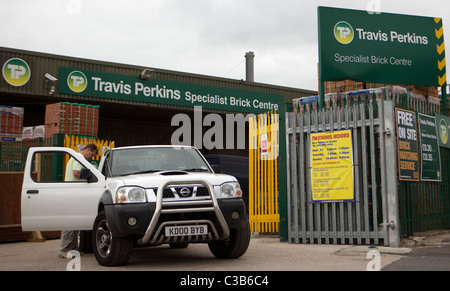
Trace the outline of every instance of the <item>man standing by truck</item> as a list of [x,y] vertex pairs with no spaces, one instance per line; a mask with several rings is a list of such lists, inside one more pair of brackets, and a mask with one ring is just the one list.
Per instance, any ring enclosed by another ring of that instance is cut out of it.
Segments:
[[[61,236],[61,246],[57,257],[67,258],[67,253],[71,250],[76,250],[78,247],[78,230],[63,230]],[[73,157],[71,157],[66,167],[65,176],[65,182],[78,181],[84,181],[80,179],[81,169],[84,167]],[[96,145],[91,143],[83,147],[82,151],[78,154],[76,158],[89,160],[93,157],[98,154],[98,149]]]

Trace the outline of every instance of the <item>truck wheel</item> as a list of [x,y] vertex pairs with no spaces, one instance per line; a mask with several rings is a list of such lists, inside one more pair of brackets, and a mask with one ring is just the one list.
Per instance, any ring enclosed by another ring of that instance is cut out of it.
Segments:
[[133,247],[133,237],[125,237],[123,238],[113,237],[109,227],[105,212],[101,211],[96,218],[92,235],[92,243],[95,256],[99,264],[105,266],[114,266],[126,264],[130,258]]
[[237,258],[241,256],[245,253],[248,248],[250,240],[250,228],[248,220],[246,220],[236,228],[230,229],[230,235],[228,240],[224,241],[216,241],[208,244],[209,248],[213,255],[220,259],[230,259]]

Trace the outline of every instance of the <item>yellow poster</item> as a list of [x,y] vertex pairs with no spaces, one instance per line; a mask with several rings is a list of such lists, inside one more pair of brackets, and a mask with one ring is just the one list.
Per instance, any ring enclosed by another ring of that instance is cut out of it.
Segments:
[[354,183],[352,143],[352,134],[351,130],[344,130],[340,131],[316,133],[311,134],[310,139],[311,152],[310,153],[311,161],[312,199],[314,203],[323,202],[349,202],[354,201]]

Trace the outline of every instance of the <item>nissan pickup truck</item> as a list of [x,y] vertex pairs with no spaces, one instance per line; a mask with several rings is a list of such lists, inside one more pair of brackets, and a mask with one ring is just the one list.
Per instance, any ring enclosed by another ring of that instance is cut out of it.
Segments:
[[[250,228],[240,185],[235,177],[215,172],[200,152],[195,147],[177,146],[132,146],[111,149],[105,152],[97,168],[89,162],[80,158],[74,150],[62,147],[42,147],[30,148],[25,166],[21,200],[21,222],[23,231],[80,230],[80,245],[86,253],[91,248],[99,264],[106,266],[124,265],[129,261],[133,248],[141,246],[155,246],[168,243],[172,248],[184,248],[193,243],[206,243],[213,255],[220,259],[238,258],[246,252],[250,239]],[[64,181],[64,163],[70,158],[74,158],[84,167],[81,171],[82,181]]]

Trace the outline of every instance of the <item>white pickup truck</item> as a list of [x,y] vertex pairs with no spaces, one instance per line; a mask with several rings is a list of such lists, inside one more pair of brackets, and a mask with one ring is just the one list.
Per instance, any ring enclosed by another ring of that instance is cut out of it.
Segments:
[[[134,246],[168,244],[172,247],[186,247],[191,243],[207,243],[212,253],[219,258],[236,258],[242,256],[247,250],[250,239],[249,223],[239,183],[233,176],[216,173],[197,149],[193,147],[169,146],[134,146],[117,148],[107,151],[100,162],[98,169],[87,161],[78,159],[76,152],[68,148],[58,147],[48,147],[30,148],[27,159],[22,190],[21,210],[23,231],[81,230],[80,244],[85,252],[91,248],[99,264],[107,266],[127,264]],[[64,161],[73,156],[85,167],[81,172],[84,181],[72,182],[64,181],[63,173]]]

